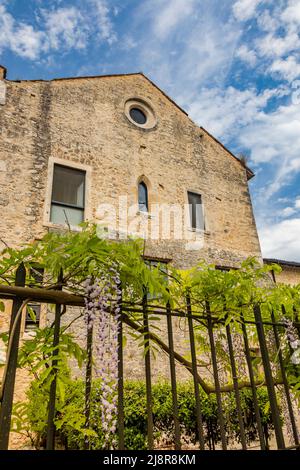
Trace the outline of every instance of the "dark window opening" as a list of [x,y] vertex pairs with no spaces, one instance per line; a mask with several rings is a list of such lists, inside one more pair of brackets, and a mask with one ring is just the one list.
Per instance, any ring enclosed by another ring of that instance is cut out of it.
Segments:
[[146,184],[144,182],[140,182],[138,186],[138,198],[139,210],[144,212],[148,212],[148,192]]
[[[26,305],[25,324],[25,330],[26,332],[34,330],[39,327],[40,321],[40,314],[41,306],[39,303],[31,302]],[[44,275],[44,268],[40,266],[36,265],[32,265],[30,268],[30,277],[33,281],[28,285],[31,287],[42,287],[43,283]]]
[[31,266],[30,271],[30,277],[31,277],[33,281],[30,285],[31,286],[42,286],[43,282],[44,272],[44,268],[40,266]]
[[150,269],[159,267],[162,273],[165,273],[167,276],[168,268],[168,261],[163,260],[146,258],[145,261],[145,263]]
[[129,113],[132,120],[141,125],[145,124],[147,120],[147,118],[144,112],[138,108],[131,108]]
[[215,269],[220,271],[229,272],[231,268],[230,267],[220,266],[215,266]]
[[[168,281],[168,262],[169,261],[146,258],[148,259],[145,259],[145,264],[148,266],[150,270],[159,267],[159,269],[163,276],[163,277],[167,283]],[[158,299],[162,296],[159,294],[152,294],[148,293],[147,295],[147,299],[150,300]]]
[[85,192],[85,172],[80,170],[75,169],[59,165],[54,165],[51,205],[51,213],[50,218],[51,222],[58,224],[67,224],[75,226],[80,224],[84,220]]
[[31,304],[28,304],[26,309],[25,324],[25,331],[30,331],[34,330],[39,327],[40,319],[40,315],[41,305],[39,304],[29,303]]
[[195,193],[189,192],[188,193],[188,198],[189,208],[190,220],[191,228],[195,229],[204,230],[204,218],[203,213],[202,200],[201,195]]

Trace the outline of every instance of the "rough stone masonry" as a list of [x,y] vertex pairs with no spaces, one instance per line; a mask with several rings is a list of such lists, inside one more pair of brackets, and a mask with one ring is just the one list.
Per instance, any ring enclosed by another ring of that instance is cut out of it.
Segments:
[[[0,67],[0,238],[10,246],[17,246],[40,238],[49,230],[61,228],[50,221],[53,166],[57,164],[85,170],[86,174],[86,187],[84,215],[87,220],[96,220],[98,204],[108,203],[117,206],[118,196],[126,195],[131,205],[138,202],[138,182],[142,180],[147,183],[151,219],[151,205],[155,203],[185,205],[188,191],[201,195],[205,216],[204,245],[200,250],[186,250],[185,240],[147,240],[145,254],[152,259],[164,259],[181,268],[188,268],[203,259],[221,266],[236,266],[248,256],[262,257],[248,187],[248,179],[253,176],[251,171],[203,128],[196,125],[185,112],[143,74],[135,74],[49,80],[15,81],[6,80],[6,68]],[[151,111],[152,125],[144,127],[137,125],[128,118],[126,107],[130,100]],[[143,377],[143,368],[136,360],[136,345],[126,346],[125,373]],[[159,358],[153,366],[153,376],[168,374],[168,362]],[[81,345],[85,340],[84,323],[78,321],[71,326]],[[24,386],[29,381],[20,373],[16,395],[20,400],[24,395]],[[0,330],[7,329],[10,309],[8,304],[7,315],[1,317]],[[185,329],[177,325],[177,339],[184,343]],[[41,327],[50,320],[45,312],[41,319]],[[70,311],[66,316],[66,321],[74,314]]]

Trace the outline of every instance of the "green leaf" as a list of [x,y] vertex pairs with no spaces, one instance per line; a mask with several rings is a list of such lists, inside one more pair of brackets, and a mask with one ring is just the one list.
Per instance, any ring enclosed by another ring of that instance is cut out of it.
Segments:
[[57,377],[57,384],[60,397],[61,401],[64,402],[65,402],[65,386],[64,382],[59,378],[61,377]]

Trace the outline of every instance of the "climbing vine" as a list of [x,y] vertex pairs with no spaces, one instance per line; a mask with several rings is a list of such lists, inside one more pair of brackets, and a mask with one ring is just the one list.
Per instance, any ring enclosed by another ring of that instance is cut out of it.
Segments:
[[[226,326],[230,325],[240,389],[250,387],[244,352],[242,324],[248,320],[247,332],[251,345],[257,344],[257,331],[253,324],[253,308],[258,305],[264,322],[274,321],[281,325],[279,332],[279,345],[275,342],[271,326],[266,327],[266,339],[269,348],[275,386],[281,387],[282,379],[278,365],[279,351],[283,354],[287,379],[297,401],[300,388],[300,348],[298,314],[300,310],[300,286],[274,285],[269,270],[280,271],[278,265],[263,266],[252,257],[242,262],[238,269],[223,272],[204,262],[188,270],[180,270],[170,266],[167,274],[159,263],[150,270],[143,258],[144,243],[140,240],[131,240],[118,242],[99,237],[99,232],[93,224],[83,224],[81,232],[49,233],[40,240],[19,249],[6,247],[0,255],[0,290],[13,286],[16,268],[23,263],[28,273],[26,285],[31,287],[35,285],[35,279],[29,273],[33,266],[43,266],[45,273],[42,284],[37,287],[49,290],[57,288],[57,277],[63,273],[59,286],[63,291],[84,297],[84,308],[80,315],[84,318],[86,326],[92,337],[91,349],[93,374],[100,379],[99,399],[97,403],[104,435],[102,447],[113,448],[116,444],[114,438],[117,422],[118,340],[121,300],[128,306],[138,305],[146,294],[154,305],[168,305],[177,312],[186,312],[186,300],[189,295],[194,317],[200,321],[194,321],[196,345],[199,355],[198,382],[203,392],[208,395],[215,392],[210,361],[210,347],[206,323],[202,320],[209,314],[214,320],[214,338],[219,369],[221,392],[233,392],[233,382],[228,347]],[[51,379],[50,346],[52,327],[47,325],[47,342],[39,344],[40,357],[36,356],[33,374],[40,370],[41,384]],[[127,309],[123,314],[123,321],[142,346],[144,343],[143,310]],[[169,353],[169,348],[160,335],[156,316],[154,320],[150,317],[150,347]],[[25,341],[19,362],[20,367],[29,366],[33,343]],[[253,357],[254,374],[257,387],[265,385],[261,370],[261,357]],[[175,350],[174,355],[176,361],[192,373],[191,358]],[[74,346],[78,361],[87,360],[88,351],[80,351]],[[64,395],[64,379],[59,377],[59,394]],[[83,433],[89,433],[87,420],[82,426]],[[75,343],[65,337],[71,349]],[[57,367],[63,368],[65,363],[63,358]],[[33,341],[42,336],[41,330],[37,330],[37,336]],[[4,312],[4,304],[0,302],[0,310]],[[1,338],[6,341],[8,336],[4,333]],[[202,372],[204,368],[207,373],[204,380]],[[43,347],[48,347],[49,351],[44,352]]]

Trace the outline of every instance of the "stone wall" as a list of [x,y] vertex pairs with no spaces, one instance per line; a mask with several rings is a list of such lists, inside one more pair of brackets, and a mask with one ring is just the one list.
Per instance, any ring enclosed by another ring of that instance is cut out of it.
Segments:
[[[202,194],[205,212],[204,246],[198,250],[186,250],[186,240],[165,240],[147,241],[145,255],[152,257],[170,259],[175,266],[185,268],[192,266],[202,259],[224,266],[235,266],[248,255],[262,258],[248,188],[246,168],[206,131],[194,124],[183,111],[145,77],[140,74],[118,76],[41,81],[6,81],[4,71],[0,77],[0,239],[12,247],[41,238],[49,229],[58,228],[49,222],[51,187],[51,170],[54,162],[81,167],[87,171],[86,218],[96,220],[98,206],[102,203],[111,203],[117,208],[118,195],[127,196],[130,204],[137,203],[137,184],[142,176],[148,183],[150,210],[153,203],[178,204],[182,206],[187,203],[187,190]],[[139,98],[148,103],[156,114],[157,124],[153,129],[141,129],[129,121],[124,113],[125,102],[131,98]],[[126,348],[125,376],[132,377],[132,369],[137,378],[144,377],[142,352],[137,360],[136,345],[130,342]],[[168,376],[168,358],[160,354],[153,364],[153,374],[156,378]],[[174,320],[176,339],[182,352],[188,351],[186,327]],[[79,320],[70,328],[83,346],[85,341],[83,321]],[[16,398],[23,398],[28,379],[21,374],[16,390]],[[1,318],[0,329],[7,328],[8,316]],[[65,322],[75,313],[73,308],[66,313]],[[20,445],[13,437],[12,446]]]
[[282,269],[281,273],[277,273],[275,274],[275,278],[277,283],[281,283],[293,285],[300,284],[300,267],[295,267],[285,266],[281,265]]
[[[188,116],[141,74],[124,76],[56,80],[48,82],[38,81],[6,82],[6,103],[0,107],[0,126],[1,130],[0,153],[1,216],[0,225],[1,236],[8,244],[17,245],[40,237],[50,228],[49,217],[51,184],[49,180],[51,159],[74,165],[79,164],[89,169],[86,217],[95,219],[98,206],[102,203],[117,205],[118,196],[126,195],[130,204],[137,203],[137,181],[144,175],[149,183],[149,203],[183,204],[187,202],[187,190],[201,193],[204,205],[206,229],[204,235],[204,247],[199,250],[185,251],[186,242],[179,240],[159,240],[153,243],[147,242],[146,255],[171,258],[177,266],[188,267],[203,258],[219,264],[235,265],[242,259],[250,255],[260,257],[260,250],[247,183],[246,168],[208,134],[205,130],[195,125]],[[128,120],[124,113],[124,105],[127,99],[138,96],[150,104],[157,117],[157,124],[154,129],[147,130],[138,128]]]

